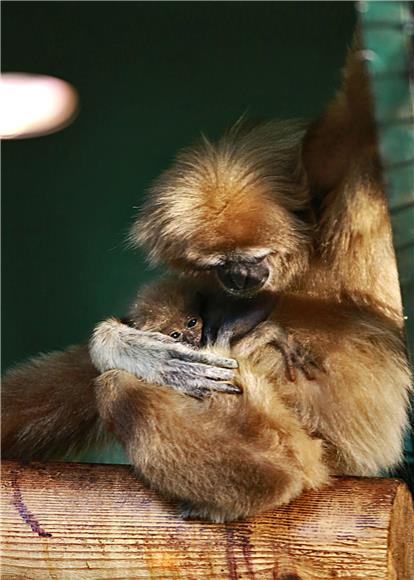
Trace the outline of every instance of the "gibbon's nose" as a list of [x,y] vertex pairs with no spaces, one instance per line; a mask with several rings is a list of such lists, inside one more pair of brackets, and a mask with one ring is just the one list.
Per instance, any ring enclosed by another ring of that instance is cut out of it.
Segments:
[[229,263],[217,269],[217,277],[224,288],[231,293],[242,296],[248,294],[256,292],[265,284],[269,276],[269,268],[265,263],[253,264],[239,263]]

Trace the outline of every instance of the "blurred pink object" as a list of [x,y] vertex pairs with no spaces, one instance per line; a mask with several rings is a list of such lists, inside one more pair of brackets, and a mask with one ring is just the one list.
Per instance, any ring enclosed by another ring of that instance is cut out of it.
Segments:
[[21,73],[3,73],[0,77],[0,138],[7,139],[33,137],[43,135],[57,131],[70,123],[73,119],[77,111],[78,97],[75,89],[65,81],[54,77]]

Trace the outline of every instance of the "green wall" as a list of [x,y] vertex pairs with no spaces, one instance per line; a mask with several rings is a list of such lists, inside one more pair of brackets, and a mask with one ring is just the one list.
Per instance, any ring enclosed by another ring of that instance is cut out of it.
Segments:
[[124,247],[125,234],[145,188],[171,161],[176,151],[192,141],[202,131],[214,137],[246,111],[250,118],[260,120],[275,117],[312,117],[319,113],[339,82],[339,72],[354,24],[354,5],[349,2],[2,2],[2,70],[51,74],[67,80],[77,88],[81,101],[80,115],[72,125],[60,133],[42,138],[7,142],[3,144],[2,186],[3,220],[2,271],[3,369],[29,355],[85,340],[96,322],[110,314],[122,314],[137,285],[150,276],[142,257]]

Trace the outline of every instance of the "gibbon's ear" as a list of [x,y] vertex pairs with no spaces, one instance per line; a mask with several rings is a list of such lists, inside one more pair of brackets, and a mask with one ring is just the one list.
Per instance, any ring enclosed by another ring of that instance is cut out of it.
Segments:
[[230,253],[244,253],[247,249],[250,256],[281,251],[284,255],[298,252],[308,234],[308,225],[298,215],[309,210],[309,199],[306,176],[301,162],[301,154],[304,125],[297,122],[272,122],[250,129],[238,125],[215,144],[204,138],[193,148],[182,151],[178,156],[174,165],[155,182],[141,211],[131,230],[130,239],[133,244],[146,247],[151,263],[163,262],[181,269],[209,269],[220,265]]

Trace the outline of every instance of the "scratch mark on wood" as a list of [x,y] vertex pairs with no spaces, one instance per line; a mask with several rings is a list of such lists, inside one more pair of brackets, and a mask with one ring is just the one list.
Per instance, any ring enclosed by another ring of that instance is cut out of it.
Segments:
[[249,577],[254,579],[255,575],[253,567],[251,557],[252,559],[252,548],[249,539],[248,535],[243,535],[240,540],[241,545],[244,558],[247,570]]
[[229,575],[230,580],[238,580],[237,565],[234,550],[235,546],[234,537],[234,529],[227,525],[225,526],[226,540],[226,558],[228,563]]
[[27,508],[24,502],[22,494],[20,488],[18,480],[18,472],[14,470],[11,474],[11,481],[13,492],[12,502],[23,521],[28,525],[29,525],[33,532],[37,533],[41,537],[52,537],[51,533],[47,532],[42,528],[37,520],[31,512]]

